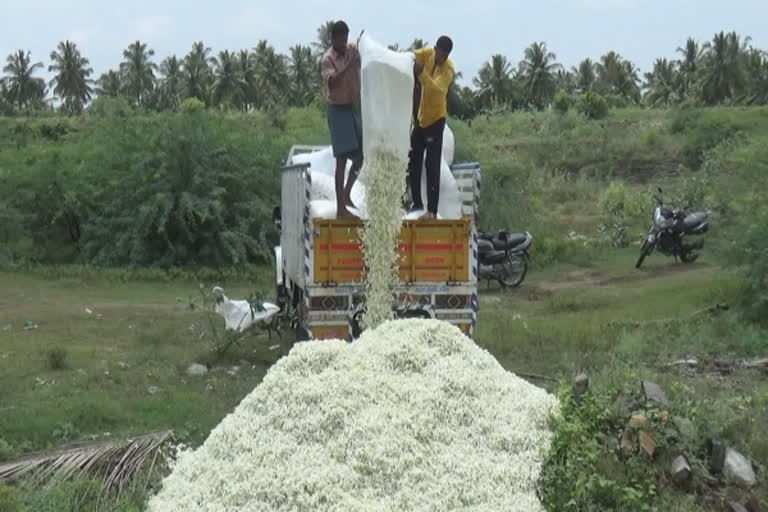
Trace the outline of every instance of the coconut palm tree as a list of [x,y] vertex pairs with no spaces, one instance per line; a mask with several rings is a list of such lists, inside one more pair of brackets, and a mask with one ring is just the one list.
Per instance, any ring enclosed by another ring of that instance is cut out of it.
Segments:
[[331,35],[333,24],[336,22],[333,20],[328,20],[317,28],[317,37],[316,41],[311,43],[311,44],[315,49],[318,54],[323,55],[332,45],[332,35]]
[[316,80],[313,78],[316,76],[313,72],[314,61],[311,49],[309,46],[296,45],[290,48],[289,68],[290,82],[290,87],[293,104],[299,106],[305,106],[310,103],[314,95],[315,84]]
[[570,71],[563,69],[559,69],[555,74],[555,86],[557,90],[561,90],[569,94],[576,92],[578,85],[576,74]]
[[213,104],[223,106],[236,106],[241,109],[243,102],[243,89],[236,55],[228,50],[220,51],[218,58],[213,60],[214,76],[214,80],[212,88],[212,100]]
[[646,100],[649,105],[653,107],[660,106],[669,106],[677,101],[678,81],[677,66],[675,62],[669,61],[665,58],[660,58],[655,61],[653,71],[645,74],[647,90]]
[[102,74],[97,81],[96,94],[99,96],[116,97],[120,95],[122,88],[120,73],[114,70],[110,70],[107,72]]
[[601,57],[600,62],[596,64],[597,76],[597,81],[594,87],[601,93],[607,95],[614,95],[626,101],[639,102],[641,97],[639,71],[632,62],[624,59],[616,51],[610,51]]
[[185,56],[183,65],[184,73],[183,87],[184,97],[195,97],[207,104],[210,103],[209,93],[213,82],[212,68],[216,59],[210,56],[211,48],[204,45],[202,40],[194,43],[190,52]]
[[578,91],[582,93],[591,91],[595,85],[597,80],[597,66],[590,58],[586,58],[579,64],[578,68],[571,68],[576,77]]
[[177,109],[182,102],[183,84],[183,70],[182,63],[175,55],[171,55],[162,61],[159,68],[160,77],[159,84],[160,93],[159,106],[161,110]]
[[241,96],[243,101],[242,106],[243,111],[247,112],[252,108],[258,104],[258,74],[255,61],[255,55],[247,50],[239,50],[237,57],[237,61],[238,73],[241,80],[242,95]]
[[756,104],[763,105],[768,104],[768,54],[764,51],[754,48],[750,48],[746,58],[746,72],[748,80],[747,90],[745,100],[746,104]]
[[678,47],[677,52],[682,54],[682,58],[679,64],[679,71],[681,76],[680,85],[680,94],[682,98],[688,98],[691,94],[693,86],[697,79],[702,59],[710,45],[708,44],[700,45],[694,38],[688,38],[684,47]]
[[31,52],[22,50],[18,50],[8,56],[6,60],[7,64],[3,69],[4,75],[3,79],[6,89],[6,95],[9,101],[19,109],[32,107],[42,102],[46,92],[44,79],[33,76],[44,65],[40,62],[31,63]]
[[124,59],[120,66],[123,89],[126,95],[131,98],[136,106],[142,106],[146,104],[146,100],[150,97],[155,85],[155,73],[158,65],[151,60],[155,53],[153,49],[147,47],[147,44],[137,40],[124,50],[123,55]]
[[490,61],[485,62],[479,71],[478,76],[473,79],[473,83],[477,89],[477,94],[481,101],[485,104],[492,102],[501,103],[505,103],[509,100],[512,91],[513,71],[512,67],[505,56],[500,54],[496,54],[491,57]]
[[556,54],[548,50],[545,42],[537,42],[525,49],[525,57],[519,64],[520,71],[523,76],[526,94],[529,102],[538,109],[542,109],[551,101],[555,91],[555,74],[562,66],[556,62]]
[[263,106],[268,108],[283,103],[286,98],[285,87],[289,81],[288,76],[288,68],[285,56],[280,54],[265,40],[260,40],[255,50],[255,61],[259,83],[259,87],[263,96]]
[[722,31],[715,35],[705,57],[702,71],[703,75],[702,86],[702,91],[705,101],[710,104],[717,104],[734,99],[742,92],[746,84],[746,79],[744,71],[744,60],[746,53],[746,46],[749,42],[749,38],[742,42],[740,36],[734,32],[726,34]]
[[75,44],[67,40],[59,43],[57,50],[51,52],[50,56],[52,63],[47,70],[56,73],[49,85],[53,88],[54,94],[64,100],[62,109],[69,114],[78,114],[82,112],[84,106],[91,98],[93,90],[91,86],[93,82],[89,77],[94,71],[89,65],[88,59],[83,57]]

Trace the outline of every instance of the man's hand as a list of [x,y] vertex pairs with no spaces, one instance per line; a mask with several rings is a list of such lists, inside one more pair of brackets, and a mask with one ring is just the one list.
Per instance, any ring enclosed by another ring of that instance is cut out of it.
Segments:
[[424,64],[418,60],[415,60],[414,65],[414,72],[417,76],[421,74],[424,68]]

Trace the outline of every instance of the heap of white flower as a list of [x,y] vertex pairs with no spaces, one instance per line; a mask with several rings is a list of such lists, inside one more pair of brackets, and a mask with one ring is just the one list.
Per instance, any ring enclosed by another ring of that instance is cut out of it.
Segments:
[[361,235],[361,239],[366,271],[366,310],[363,320],[364,328],[374,328],[383,322],[393,318],[392,306],[395,290],[400,281],[398,243],[403,223],[402,219],[403,211],[401,202],[405,188],[405,171],[407,161],[386,150],[375,149],[368,157],[360,178],[366,187],[367,197],[367,208],[371,215],[365,220]]
[[550,438],[546,420],[556,411],[557,403],[553,396],[504,370],[497,361],[452,325],[432,320],[388,321],[350,344],[341,340],[301,343],[273,366],[261,384],[214,429],[202,447],[181,454],[159,494],[150,499],[149,512],[298,511],[317,512],[330,511],[543,511],[534,491]]

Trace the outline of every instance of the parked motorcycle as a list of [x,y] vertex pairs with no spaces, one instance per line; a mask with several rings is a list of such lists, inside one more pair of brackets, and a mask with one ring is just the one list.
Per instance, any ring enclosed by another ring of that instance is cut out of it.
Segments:
[[639,269],[645,258],[656,249],[668,256],[674,256],[676,261],[679,259],[686,263],[692,263],[698,258],[698,254],[693,251],[703,249],[703,240],[690,244],[684,243],[685,237],[701,235],[708,232],[712,213],[709,209],[688,213],[679,209],[670,209],[665,206],[663,200],[663,190],[657,186],[660,196],[653,196],[657,204],[653,216],[653,223],[650,231],[641,248],[641,253],[635,267]]
[[478,241],[478,255],[479,273],[478,280],[487,280],[489,285],[491,280],[497,280],[502,288],[519,286],[526,276],[528,263],[530,259],[529,249],[533,239],[531,233],[512,233],[502,230],[495,234],[479,232]]

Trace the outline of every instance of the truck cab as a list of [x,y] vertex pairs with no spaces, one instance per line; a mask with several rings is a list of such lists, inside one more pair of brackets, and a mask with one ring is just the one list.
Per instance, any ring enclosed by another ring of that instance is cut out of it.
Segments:
[[[364,221],[329,218],[312,218],[310,204],[312,185],[311,163],[293,163],[293,157],[298,154],[323,150],[325,146],[293,145],[281,169],[281,204],[273,210],[273,220],[280,233],[280,245],[274,248],[277,295],[277,303],[284,318],[290,321],[298,340],[356,339],[361,331],[359,319],[365,310],[365,269],[359,233]],[[462,213],[459,219],[403,220],[398,250],[400,257],[400,282],[392,308],[397,318],[418,317],[440,319],[458,326],[468,337],[474,335],[478,312],[477,275],[478,270],[477,251],[478,240],[477,219],[481,172],[479,164],[472,162],[451,165],[451,171],[458,183],[462,204]]]

